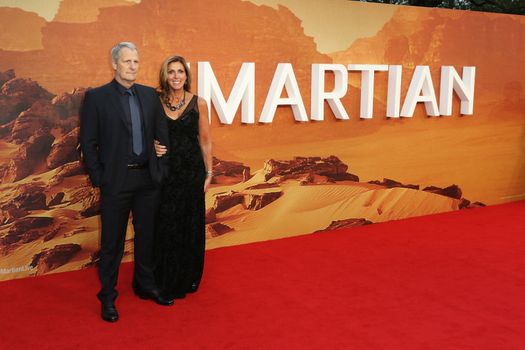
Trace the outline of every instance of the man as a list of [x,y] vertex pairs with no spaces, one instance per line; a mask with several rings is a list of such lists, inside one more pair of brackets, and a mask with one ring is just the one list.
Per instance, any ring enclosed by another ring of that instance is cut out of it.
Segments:
[[134,243],[134,266],[133,287],[135,294],[144,299],[150,299],[161,305],[173,305],[173,300],[162,298],[156,286],[153,273],[152,247],[155,217],[158,203],[159,186],[162,176],[162,169],[153,149],[154,139],[160,140],[162,144],[168,144],[168,137],[159,99],[153,88],[135,84],[139,66],[139,53],[135,45],[128,42],[121,42],[112,49],[112,66],[114,70],[114,80],[107,84],[87,91],[81,111],[80,141],[84,159],[92,184],[101,188],[101,219],[102,225],[99,270],[101,289],[97,295],[102,305],[102,319],[109,322],[118,321],[118,314],[114,303],[118,294],[115,288],[117,282],[119,266],[123,255],[126,230],[130,212],[132,213],[135,234]]

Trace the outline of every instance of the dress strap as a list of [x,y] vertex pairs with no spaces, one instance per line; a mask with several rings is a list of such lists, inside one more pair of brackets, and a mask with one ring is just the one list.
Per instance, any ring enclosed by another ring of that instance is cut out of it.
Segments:
[[196,103],[197,99],[197,95],[193,95],[190,101],[185,109],[179,117],[178,119],[185,119],[189,113],[190,112],[194,110],[196,110],[198,114],[198,108],[195,106],[199,105]]
[[193,95],[192,97],[192,101],[191,99],[190,104],[192,104],[191,108],[187,108],[190,110],[194,109],[197,113],[199,112],[198,107],[198,105],[197,100],[198,102],[198,97],[197,95]]

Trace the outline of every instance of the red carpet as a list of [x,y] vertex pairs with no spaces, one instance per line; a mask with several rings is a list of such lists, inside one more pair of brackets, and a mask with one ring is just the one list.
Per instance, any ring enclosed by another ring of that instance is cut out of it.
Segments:
[[168,308],[140,300],[131,294],[131,263],[122,266],[119,284],[120,296],[117,303],[121,319],[115,324],[109,324],[99,319],[99,305],[95,297],[98,287],[97,272],[93,269],[0,283],[1,312],[0,321],[0,349],[367,349],[430,349],[525,350],[525,201],[502,205],[461,211],[255,244],[219,249],[207,252],[205,275],[200,291]]

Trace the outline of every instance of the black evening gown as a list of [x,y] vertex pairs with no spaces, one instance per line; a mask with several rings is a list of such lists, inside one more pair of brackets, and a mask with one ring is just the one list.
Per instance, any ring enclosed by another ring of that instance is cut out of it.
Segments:
[[170,147],[170,153],[168,158],[169,174],[163,184],[156,228],[154,255],[157,262],[155,274],[157,285],[165,297],[174,298],[182,298],[187,293],[195,292],[198,288],[201,280],[204,264],[205,236],[205,195],[203,189],[206,173],[199,141],[199,114],[197,102],[197,96],[193,96],[190,102],[178,119],[174,120],[166,117],[169,131]]

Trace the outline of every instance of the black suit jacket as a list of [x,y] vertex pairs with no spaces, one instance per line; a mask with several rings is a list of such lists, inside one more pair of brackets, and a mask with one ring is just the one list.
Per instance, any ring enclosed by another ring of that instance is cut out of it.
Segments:
[[[125,179],[127,172],[127,161],[129,142],[131,135],[131,126],[125,115],[122,105],[119,98],[116,82],[113,81],[105,85],[86,91],[80,114],[81,123],[80,132],[80,142],[85,164],[93,185],[113,193],[118,192]],[[166,170],[163,162],[166,160],[157,158],[154,149],[154,139],[159,140],[162,145],[169,145],[167,125],[158,95],[153,88],[137,84],[133,84],[140,103],[144,128],[144,139],[145,145],[148,149],[149,161],[149,167],[152,178],[156,183],[160,184]]]

